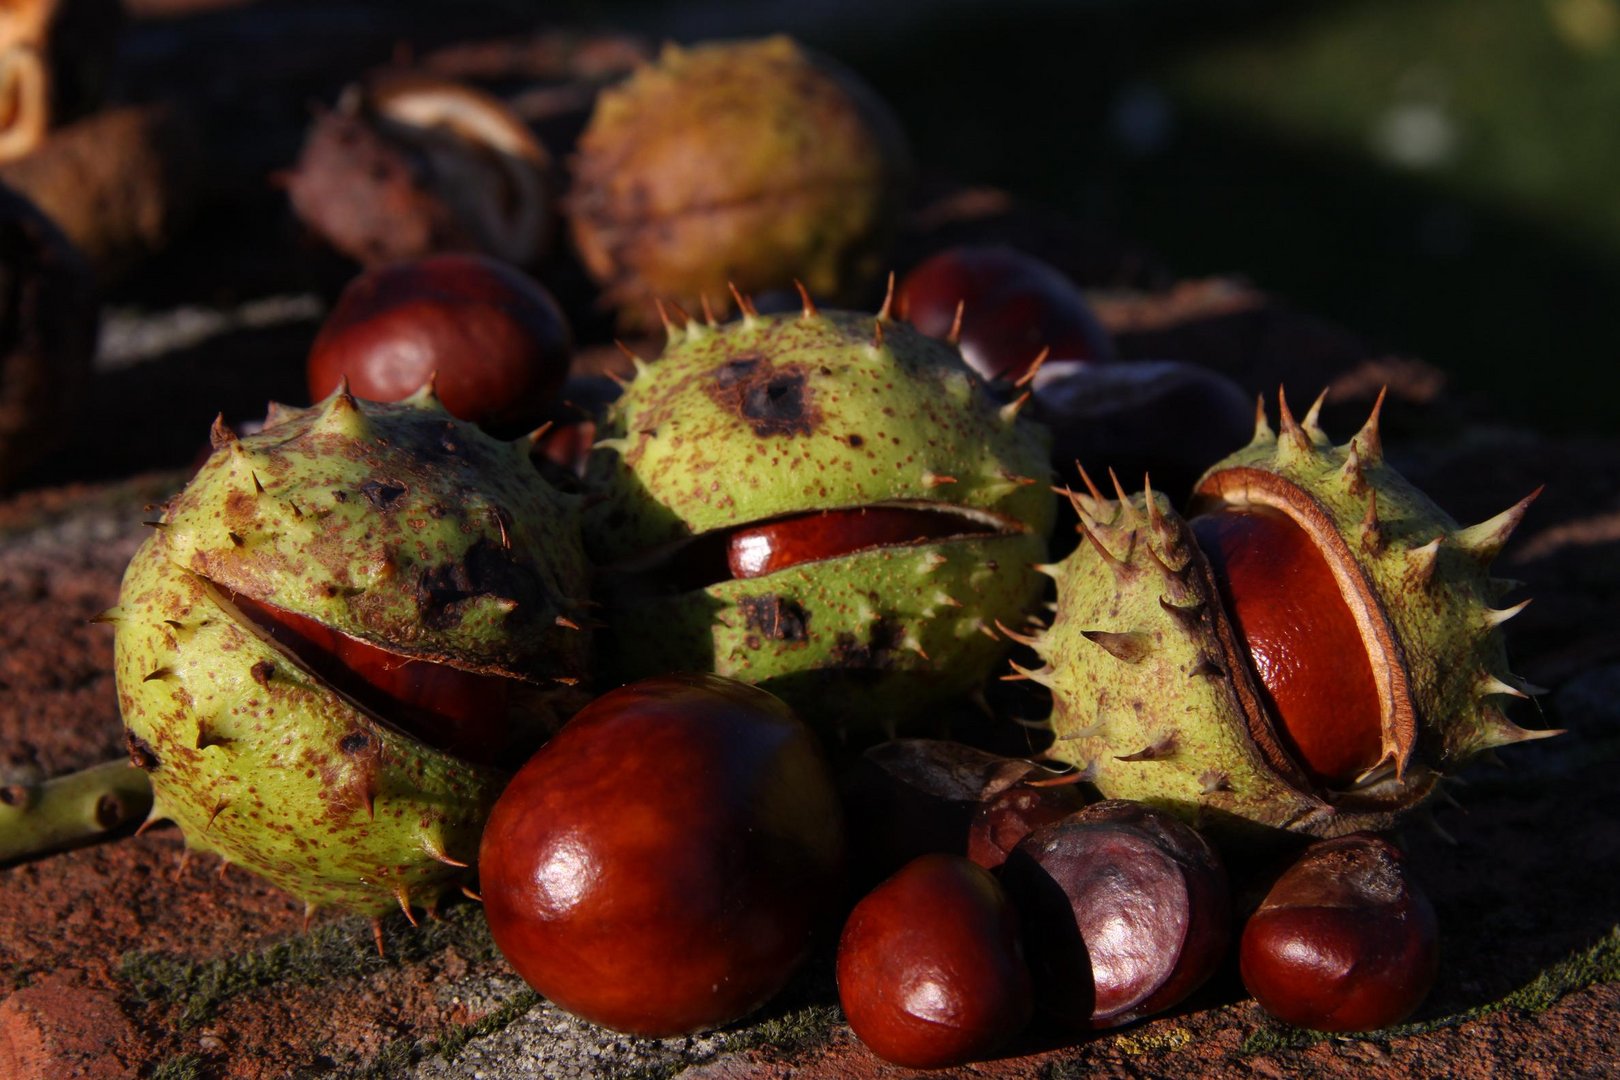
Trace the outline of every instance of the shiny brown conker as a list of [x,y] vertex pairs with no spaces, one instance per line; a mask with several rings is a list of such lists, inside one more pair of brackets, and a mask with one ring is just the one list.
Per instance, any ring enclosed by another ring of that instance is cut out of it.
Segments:
[[567,320],[547,290],[521,270],[483,255],[452,253],[384,265],[364,272],[346,286],[313,343],[307,362],[307,385],[314,401],[329,395],[345,377],[353,394],[369,400],[396,401],[409,396],[434,377],[436,394],[450,413],[507,436],[537,428],[552,408],[568,371],[572,347]]
[[1288,1023],[1324,1031],[1366,1031],[1398,1023],[1416,1010],[1431,989],[1438,971],[1438,926],[1432,906],[1409,875],[1399,851],[1385,840],[1362,832],[1314,844],[1281,875],[1245,925],[1240,944],[1240,969],[1245,986],[1267,1012]]
[[1231,939],[1230,896],[1224,867],[1212,847],[1193,829],[1167,812],[1136,802],[1107,799],[1030,834],[1003,863],[1000,877],[1021,917],[1038,1009],[1064,1026],[1088,1028],[1114,1027],[1172,1007],[1198,988],[1217,968]]
[[840,1001],[854,1033],[879,1057],[912,1068],[940,1068],[982,1058],[994,1052],[1023,1029],[1032,1015],[1032,991],[1014,909],[991,873],[962,856],[935,854],[913,860],[863,898],[852,911],[838,944],[837,975]]
[[641,1036],[668,1036],[714,1027],[744,1016],[776,993],[795,969],[842,892],[842,814],[815,736],[777,697],[712,674],[650,678],[609,692],[585,707],[519,771],[495,805],[484,831],[479,868],[483,901],[494,941],[524,980],[559,1006],[597,1024]]
[[1045,261],[1010,247],[991,245],[962,245],[941,251],[911,269],[900,282],[896,296],[896,311],[922,332],[936,338],[948,337],[962,306],[959,343],[964,359],[987,379],[1017,379],[1045,348],[1053,359],[1094,362],[1114,359],[1113,344],[1078,288],[1065,275]]
[[1312,777],[1330,787],[1346,787],[1379,762],[1383,754],[1382,706],[1362,633],[1328,561],[1306,530],[1280,510],[1258,507],[1224,508],[1195,518],[1190,523],[1201,551],[1209,560],[1221,597],[1248,651],[1279,732]]

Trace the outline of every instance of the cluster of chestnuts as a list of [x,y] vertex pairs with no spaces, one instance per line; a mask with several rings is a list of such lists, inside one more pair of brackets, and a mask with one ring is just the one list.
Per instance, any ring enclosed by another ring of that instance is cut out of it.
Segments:
[[[908,163],[893,117],[845,71],[779,40],[669,51],[602,97],[579,146],[569,228],[606,301],[631,309],[656,295],[668,342],[656,359],[632,354],[616,389],[568,379],[573,334],[557,301],[521,268],[550,236],[520,212],[455,219],[453,142],[478,133],[507,148],[507,170],[545,164],[483,101],[399,77],[375,81],[324,124],[289,187],[295,200],[329,215],[350,163],[330,155],[362,143],[400,203],[423,207],[421,237],[523,236],[522,255],[382,252],[363,228],[350,241],[370,266],[340,297],[306,360],[312,407],[274,406],[256,431],[215,424],[209,457],[156,521],[109,613],[130,756],[190,845],[261,874],[316,907],[406,915],[476,881],[495,941],[519,974],[561,1007],[620,1031],[659,1037],[729,1024],[769,1001],[838,922],[837,991],[853,1031],[881,1057],[910,1067],[943,1067],[1008,1050],[1032,1022],[1072,1033],[1114,1027],[1179,1006],[1233,956],[1261,1007],[1288,1022],[1334,1031],[1384,1027],[1416,1010],[1437,975],[1435,915],[1385,833],[1472,752],[1537,736],[1508,722],[1500,701],[1526,692],[1506,669],[1498,626],[1515,612],[1486,570],[1529,502],[1463,530],[1384,462],[1376,415],[1343,447],[1279,399],[1277,430],[1224,378],[1185,365],[1121,363],[1079,291],[1051,266],[1008,248],[951,248],[904,274],[874,315],[830,308],[872,279]],[[1026,757],[909,735],[1000,678],[1050,708]],[[1104,494],[1075,458],[1149,471],[1193,492],[1186,520],[1153,488]],[[1268,845],[1288,852],[1280,873],[1234,888],[1223,859]],[[794,282],[799,302],[763,315],[748,294]],[[524,171],[513,189],[537,199],[547,186]]]

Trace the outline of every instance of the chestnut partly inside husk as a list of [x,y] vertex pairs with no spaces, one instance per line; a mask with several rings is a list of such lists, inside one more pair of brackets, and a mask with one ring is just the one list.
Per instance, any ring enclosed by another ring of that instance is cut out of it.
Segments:
[[[1255,610],[1274,613],[1300,581],[1314,577],[1317,601],[1301,607],[1300,640],[1284,643],[1285,665],[1273,665],[1232,602],[1240,580],[1224,576],[1227,561],[1199,547],[1218,530],[1193,527],[1152,490],[1108,500],[1096,489],[1071,495],[1084,539],[1073,554],[1047,569],[1058,584],[1052,626],[1028,639],[1046,663],[1021,673],[1050,687],[1054,696],[1052,757],[1069,764],[1110,798],[1137,799],[1165,807],[1202,826],[1262,835],[1278,828],[1321,837],[1385,826],[1433,793],[1444,774],[1478,751],[1555,733],[1518,727],[1502,711],[1505,698],[1526,696],[1526,687],[1508,672],[1500,625],[1525,605],[1498,607],[1513,584],[1491,578],[1487,568],[1522,518],[1531,498],[1486,521],[1464,529],[1383,460],[1377,408],[1361,430],[1344,445],[1333,445],[1317,424],[1320,399],[1300,422],[1280,398],[1280,431],[1273,431],[1261,406],[1252,443],[1211,467],[1196,485],[1190,515],[1222,525],[1234,514],[1271,515],[1304,551],[1302,576],[1262,574],[1256,589],[1274,594]],[[1358,691],[1369,704],[1360,721],[1333,699],[1303,722],[1278,705],[1291,694],[1310,698],[1313,678],[1338,679],[1342,669],[1363,671]],[[1313,734],[1305,725],[1368,725],[1364,736],[1330,730],[1329,741],[1363,745],[1321,768],[1302,751]],[[1325,645],[1314,622],[1331,614],[1346,648]],[[1253,556],[1241,543],[1228,555]]]

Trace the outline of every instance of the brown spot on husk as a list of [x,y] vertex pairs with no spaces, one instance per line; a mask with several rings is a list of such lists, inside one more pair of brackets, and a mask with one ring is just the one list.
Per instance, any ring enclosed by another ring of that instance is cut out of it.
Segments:
[[837,636],[828,668],[853,672],[879,672],[892,668],[905,633],[899,625],[886,619],[879,619],[873,624],[866,643],[860,642],[853,633],[844,632]]
[[372,479],[360,484],[360,493],[379,511],[389,511],[407,492],[406,486],[397,482]]
[[800,605],[774,594],[740,598],[739,603],[748,629],[756,630],[767,639],[777,641],[801,642],[806,640],[809,615]]
[[423,569],[417,582],[416,600],[423,623],[430,629],[443,630],[453,628],[461,622],[467,602],[479,597],[490,596],[513,599],[534,591],[513,558],[513,552],[503,550],[495,541],[485,538],[472,545],[461,560]]
[[135,766],[149,773],[159,767],[161,761],[152,745],[126,728],[125,739],[131,762]]
[[790,436],[811,434],[820,423],[821,416],[813,401],[807,385],[808,371],[801,365],[771,366],[756,354],[732,359],[715,369],[712,385],[707,388],[709,395],[721,408],[733,413],[749,424],[757,436],[785,435]]

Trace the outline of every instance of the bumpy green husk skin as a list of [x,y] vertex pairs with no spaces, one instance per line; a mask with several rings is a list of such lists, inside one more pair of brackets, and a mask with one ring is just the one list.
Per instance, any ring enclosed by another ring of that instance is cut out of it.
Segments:
[[1188,527],[1161,496],[1148,492],[1117,500],[1075,495],[1084,541],[1068,558],[1048,569],[1057,580],[1058,602],[1052,626],[1033,641],[1046,666],[1031,673],[1054,693],[1054,757],[1078,767],[1108,797],[1142,800],[1169,808],[1202,826],[1260,835],[1279,828],[1322,837],[1386,826],[1430,795],[1446,772],[1479,750],[1554,733],[1520,729],[1501,712],[1503,696],[1525,696],[1507,669],[1499,624],[1519,609],[1493,607],[1510,583],[1493,580],[1486,569],[1528,507],[1529,498],[1490,520],[1465,530],[1383,461],[1376,411],[1363,430],[1342,447],[1331,444],[1311,413],[1297,423],[1283,401],[1280,435],[1260,415],[1253,443],[1209,469],[1197,486],[1190,513],[1258,504],[1282,511],[1307,531],[1327,558],[1368,646],[1383,708],[1383,761],[1351,790],[1329,790],[1313,785],[1276,736],[1240,638],[1223,609],[1210,567]]
[[[787,698],[829,734],[876,734],[928,706],[982,683],[1006,651],[993,624],[1022,622],[1044,585],[1033,565],[1043,560],[1055,503],[1047,482],[1045,433],[994,401],[955,350],[886,317],[807,309],[803,314],[745,317],[718,328],[695,323],[674,330],[660,359],[641,366],[606,422],[605,439],[589,463],[588,482],[602,498],[585,519],[589,549],[601,564],[610,629],[601,636],[605,667],[622,680],[669,670],[710,670],[762,686]],[[951,506],[1001,531],[968,538],[872,549],[766,574],[662,593],[634,571],[693,537],[807,511],[882,506]]]
[[361,402],[340,391],[310,410],[275,410],[264,432],[240,439],[216,425],[214,454],[172,503],[126,572],[114,621],[117,684],[133,760],[151,773],[155,816],[176,820],[190,843],[250,869],[310,903],[370,913],[438,896],[476,855],[480,826],[506,776],[426,746],[334,690],[232,605],[233,593],[289,610],[395,653],[523,681],[513,741],[533,746],[574,704],[589,649],[584,632],[557,623],[582,619],[588,576],[579,540],[577,502],[550,489],[528,462],[526,443],[503,444],[443,411],[429,391],[399,405]]

